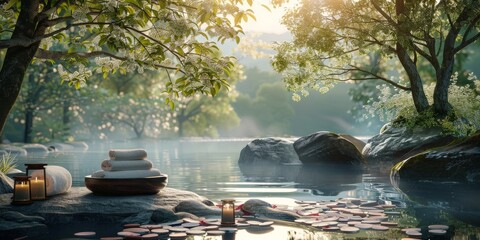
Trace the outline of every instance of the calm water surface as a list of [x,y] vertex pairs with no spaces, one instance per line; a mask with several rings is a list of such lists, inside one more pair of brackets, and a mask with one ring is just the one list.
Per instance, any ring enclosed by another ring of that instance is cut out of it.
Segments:
[[[18,166],[23,170],[23,164],[43,162],[53,165],[63,166],[71,172],[74,186],[84,186],[84,177],[100,169],[100,163],[108,157],[108,150],[116,148],[142,148],[147,151],[149,160],[162,172],[169,175],[169,187],[192,191],[213,200],[228,198],[243,200],[250,198],[260,198],[275,204],[293,204],[294,200],[311,200],[315,201],[332,200],[343,197],[349,197],[390,202],[402,208],[402,214],[398,220],[400,225],[412,227],[424,227],[430,224],[446,224],[452,226],[455,230],[453,235],[447,238],[472,240],[480,238],[480,190],[478,186],[466,186],[450,183],[440,185],[428,183],[408,185],[404,183],[400,184],[392,184],[387,174],[370,173],[348,174],[335,171],[331,169],[323,169],[298,166],[239,166],[238,159],[241,150],[250,140],[220,139],[218,140],[159,140],[103,143],[90,143],[88,151],[82,152],[54,153],[47,156],[31,156],[18,160]],[[372,239],[382,238],[378,236]]]

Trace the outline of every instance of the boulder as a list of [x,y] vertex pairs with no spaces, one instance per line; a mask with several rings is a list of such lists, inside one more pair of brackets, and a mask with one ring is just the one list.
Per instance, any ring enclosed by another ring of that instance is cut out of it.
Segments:
[[324,131],[320,131],[301,138],[294,142],[293,146],[303,164],[307,164],[318,163],[335,165],[354,166],[363,166],[365,162],[362,155],[352,143],[344,138],[334,133]]
[[280,138],[263,138],[259,139],[255,139],[249,143],[241,150],[239,160],[239,164],[249,164],[264,163],[266,162],[276,164],[301,165],[297,155],[293,147],[293,142],[289,140]]
[[459,182],[480,184],[480,131],[474,135],[463,140],[459,140],[454,143],[427,151],[409,158],[396,164],[392,169],[392,176],[404,180],[426,180],[444,182]]
[[14,181],[3,173],[4,172],[0,172],[0,194],[7,193],[12,193],[13,191]]
[[442,135],[440,129],[433,128],[431,129],[418,129],[408,130],[404,127],[395,127],[389,126],[381,133],[371,138],[368,141],[362,152],[366,160],[370,163],[385,163],[390,166],[396,163],[429,149],[447,145],[456,139],[452,136],[446,135]]
[[16,168],[12,168],[14,169],[9,170],[6,175],[11,178],[13,179],[13,177],[18,176],[25,176],[26,174],[26,173]]
[[48,146],[47,148],[46,146],[39,144],[26,144],[22,147],[27,151],[27,154],[47,155],[49,152]]
[[11,239],[20,238],[26,236],[33,238],[48,235],[48,228],[45,224],[45,219],[41,217],[37,216],[27,216],[18,212],[12,211],[8,211],[0,213],[0,236],[2,236],[2,239]]
[[176,213],[170,209],[166,208],[157,208],[151,215],[151,222],[156,224],[161,223],[171,222],[179,220],[185,218],[198,219],[198,217],[197,216],[190,213],[184,212],[178,212]]
[[2,150],[13,155],[18,156],[24,157],[27,156],[27,151],[24,149],[13,145],[1,144],[0,146],[0,150]]
[[200,217],[217,216],[217,217],[221,216],[221,209],[218,208],[205,205],[203,202],[199,201],[191,200],[187,200],[189,201],[183,201],[178,204],[173,211],[178,212],[186,212]]
[[250,199],[243,204],[242,209],[245,212],[252,214],[256,217],[287,221],[293,221],[298,218],[300,216],[296,214],[291,212],[280,210],[273,208],[273,206],[267,202],[257,199]]
[[111,222],[120,222],[126,218],[139,213],[147,211],[153,212],[157,208],[167,208],[172,209],[179,203],[186,200],[204,201],[204,198],[192,192],[174,189],[166,187],[157,194],[149,195],[121,196],[98,196],[91,193],[91,191],[84,187],[73,187],[67,193],[50,197],[45,201],[36,201],[29,205],[14,206],[10,204],[11,200],[12,194],[0,194],[0,212],[9,211],[14,210],[24,214],[31,214],[41,216],[46,219],[47,224],[65,223],[69,223],[81,221],[83,222],[87,221],[91,223],[96,222],[100,223]]
[[344,138],[349,141],[356,147],[359,152],[362,152],[364,147],[365,147],[366,144],[367,143],[350,135],[346,134],[339,134],[340,137]]

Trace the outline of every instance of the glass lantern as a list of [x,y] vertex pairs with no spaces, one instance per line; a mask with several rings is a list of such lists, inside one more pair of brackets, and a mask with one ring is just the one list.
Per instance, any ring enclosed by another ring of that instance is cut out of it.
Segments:
[[11,204],[16,205],[23,205],[32,203],[31,198],[31,187],[30,183],[29,176],[15,176],[14,179],[14,189],[13,193],[12,202]]
[[225,200],[221,200],[222,202],[222,208],[221,225],[224,226],[234,226],[235,224],[235,210],[234,201],[236,200],[231,199],[227,199]]
[[26,175],[31,177],[31,200],[45,200],[47,195],[46,192],[46,171],[45,166],[48,164],[25,164],[26,168]]

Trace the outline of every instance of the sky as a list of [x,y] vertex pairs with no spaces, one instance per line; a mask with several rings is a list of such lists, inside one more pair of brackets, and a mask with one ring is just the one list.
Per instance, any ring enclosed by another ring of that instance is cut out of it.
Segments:
[[[284,7],[275,8],[271,7],[270,0],[254,0],[253,6],[251,7],[255,14],[257,21],[250,20],[245,24],[243,24],[243,27],[246,32],[271,33],[280,34],[284,33],[288,31],[285,26],[281,25],[281,19],[284,13]],[[263,4],[269,6],[271,11],[268,10],[261,6]]]

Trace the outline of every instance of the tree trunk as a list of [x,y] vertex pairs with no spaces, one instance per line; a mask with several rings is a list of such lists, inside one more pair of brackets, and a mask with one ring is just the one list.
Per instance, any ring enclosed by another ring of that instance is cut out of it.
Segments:
[[415,64],[409,56],[407,52],[403,46],[399,43],[397,43],[397,55],[401,63],[408,75],[410,84],[412,97],[416,110],[420,113],[428,109],[429,105],[428,101],[425,94],[422,81]]
[[25,119],[24,138],[24,142],[27,143],[32,143],[33,122],[33,118],[34,114],[33,115],[33,110],[29,108],[27,108],[25,114]]
[[[0,72],[0,134],[2,133],[9,114],[18,96],[25,73],[33,58],[39,46],[40,42],[38,42],[26,47],[12,47],[8,48],[4,58],[3,66]],[[37,25],[37,17],[39,5],[38,0],[23,0],[21,6],[21,10],[11,37],[12,39],[29,37],[27,38],[33,38],[36,34],[43,35],[46,28],[36,29]]]
[[424,91],[423,86],[422,80],[419,74],[415,61],[411,59],[406,48],[401,44],[408,40],[408,37],[405,37],[405,32],[408,32],[409,25],[404,23],[403,19],[407,18],[409,9],[407,4],[406,6],[404,0],[395,0],[395,8],[398,19],[398,24],[396,49],[396,53],[409,78],[410,85],[411,89],[412,98],[416,109],[419,113],[423,112],[429,108],[429,104]]
[[68,140],[68,138],[70,135],[70,113],[69,109],[71,105],[69,100],[67,99],[63,101],[62,116],[63,114],[62,121],[63,125],[62,134],[62,140],[64,141]]

